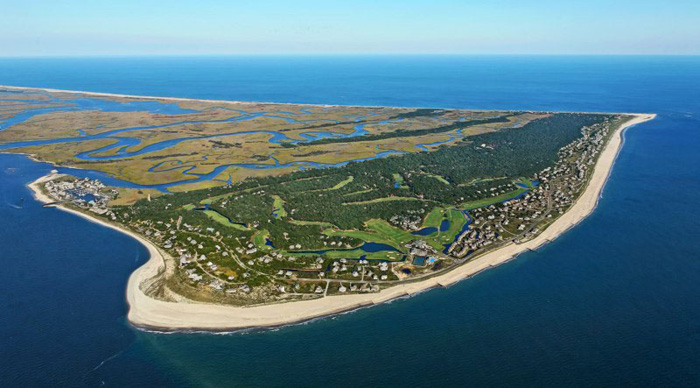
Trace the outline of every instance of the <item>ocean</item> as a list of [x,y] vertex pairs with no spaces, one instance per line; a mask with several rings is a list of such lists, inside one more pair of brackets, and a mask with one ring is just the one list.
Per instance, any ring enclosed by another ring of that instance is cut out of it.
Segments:
[[125,286],[130,273],[147,259],[147,250],[128,237],[34,201],[26,185],[52,168],[17,155],[0,156],[0,386],[491,386],[495,385],[546,386],[700,385],[700,200],[700,57],[594,56],[355,56],[265,57],[208,57],[0,59],[0,84],[144,95],[254,101],[492,109],[658,113],[657,119],[627,130],[625,142],[596,211],[582,223],[543,248],[446,289],[436,289],[408,298],[342,315],[272,330],[215,335],[201,333],[157,334],[133,329],[126,320]]

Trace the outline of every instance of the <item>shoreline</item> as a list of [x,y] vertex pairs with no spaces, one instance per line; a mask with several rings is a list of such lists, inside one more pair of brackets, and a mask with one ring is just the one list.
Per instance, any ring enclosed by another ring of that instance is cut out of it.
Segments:
[[[299,323],[339,314],[409,296],[437,287],[445,287],[516,258],[521,253],[535,250],[572,228],[594,211],[623,143],[623,132],[630,127],[653,119],[656,114],[633,114],[634,118],[621,125],[613,134],[596,162],[593,173],[585,190],[568,211],[563,214],[541,233],[531,240],[521,244],[510,244],[482,255],[445,273],[426,280],[393,286],[377,293],[329,296],[320,299],[247,307],[240,307],[194,302],[188,303],[168,302],[151,298],[138,287],[146,281],[152,280],[165,270],[165,258],[158,248],[144,238],[130,231],[76,210],[59,205],[54,206],[101,225],[121,232],[137,240],[149,250],[149,260],[130,275],[127,286],[126,297],[129,306],[128,319],[131,324],[139,328],[163,332],[188,331],[226,332],[259,328],[271,328]],[[37,200],[44,203],[53,202],[38,188],[39,184],[53,178],[53,173],[39,178],[28,185]],[[14,88],[66,92],[70,91],[33,88]],[[111,94],[86,92],[93,95],[121,96]],[[189,99],[172,99],[177,100],[194,101]],[[310,104],[288,104],[293,105],[314,105]],[[151,97],[157,99],[170,98]]]
[[433,109],[456,110],[465,110],[477,112],[523,112],[546,113],[573,113],[596,114],[609,114],[640,115],[636,113],[618,112],[603,112],[561,111],[540,111],[525,109],[505,109],[501,110],[487,109],[457,108],[414,107],[400,106],[376,105],[334,104],[299,103],[258,101],[220,100],[175,97],[148,96],[98,92],[70,90],[47,88],[0,85],[0,89],[5,89],[23,91],[39,91],[51,93],[61,93],[102,97],[133,99],[158,100],[177,102],[195,102],[216,103],[246,105],[269,104],[274,104],[288,106],[325,107],[342,107],[365,108],[393,108],[416,109]]

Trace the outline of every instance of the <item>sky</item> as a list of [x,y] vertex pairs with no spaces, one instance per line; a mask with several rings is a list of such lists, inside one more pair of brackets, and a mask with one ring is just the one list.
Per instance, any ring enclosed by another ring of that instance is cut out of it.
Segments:
[[183,55],[228,54],[700,54],[700,0],[607,0],[536,0],[524,1],[502,0],[430,0],[349,0],[345,1],[205,0],[192,1],[174,0],[0,0],[0,56]]

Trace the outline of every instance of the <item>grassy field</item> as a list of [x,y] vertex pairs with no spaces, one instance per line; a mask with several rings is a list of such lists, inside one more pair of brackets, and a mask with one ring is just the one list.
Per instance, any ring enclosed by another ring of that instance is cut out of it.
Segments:
[[312,225],[324,227],[337,228],[334,224],[328,222],[314,221],[304,221],[289,219],[288,222],[295,225],[303,226],[307,226]]
[[432,227],[439,228],[441,221],[446,217],[444,217],[446,209],[440,207],[436,207],[428,213],[424,220],[423,225],[424,228],[428,227]]
[[403,241],[407,242],[410,241],[410,233],[394,227],[383,220],[374,219],[367,222],[367,227],[370,231],[350,230],[324,230],[323,233],[332,236],[343,236],[356,238],[368,242],[373,242],[391,245],[400,249]]
[[229,227],[244,231],[252,230],[240,224],[230,222],[227,218],[220,214],[214,211],[210,210],[202,210],[202,212],[214,221],[224,226]]
[[343,236],[357,238],[367,242],[372,242],[381,243],[393,246],[400,251],[406,251],[405,244],[415,240],[422,239],[435,248],[441,251],[443,249],[442,244],[430,237],[414,235],[410,232],[394,226],[383,220],[377,219],[367,221],[366,226],[369,231],[351,230],[326,230],[322,233],[332,236]]
[[518,188],[518,189],[502,194],[498,196],[486,198],[478,200],[467,202],[460,205],[460,209],[467,210],[483,207],[498,203],[503,202],[510,199],[515,197],[527,191],[527,188]]
[[348,178],[340,182],[327,190],[337,190],[342,188],[348,184],[354,181],[354,177],[353,176],[349,176]]
[[393,173],[393,177],[395,186],[397,188],[403,189],[407,189],[409,188],[405,183],[404,179],[401,175],[397,173]]
[[450,182],[448,181],[443,177],[439,175],[431,174],[426,173],[425,175],[433,178],[446,185],[450,185]]
[[[241,224],[235,223],[230,222],[229,219],[215,211],[211,210],[196,210],[196,211],[200,211],[213,221],[217,222],[217,223],[227,227],[231,227],[243,231],[248,231],[253,230]],[[183,209],[190,211],[195,211],[195,209],[198,207],[192,204],[188,204],[184,206],[183,205]]]
[[374,191],[374,189],[364,189],[366,190],[362,190],[349,193],[342,195],[346,197],[356,195],[362,194]]
[[[334,259],[339,259],[343,258],[348,259],[358,259],[362,257],[369,260],[380,260],[399,261],[404,257],[404,253],[391,251],[367,252],[360,249],[342,249],[338,250],[330,250],[324,253],[323,256]],[[313,254],[301,252],[295,252],[286,252],[287,255],[299,257],[312,256],[317,256],[317,254]]]
[[280,219],[285,217],[288,215],[287,212],[284,207],[285,203],[285,202],[280,196],[276,195],[272,195],[273,201],[273,217]]
[[271,250],[272,248],[266,244],[267,240],[269,237],[269,233],[266,229],[262,229],[255,232],[251,239],[252,243],[260,250]]
[[450,221],[450,225],[447,231],[441,233],[438,229],[437,239],[442,245],[447,244],[452,242],[457,236],[467,222],[467,218],[465,216],[460,210],[450,209],[445,212],[449,216],[446,218]]
[[473,184],[482,182],[486,182],[498,180],[505,178],[506,177],[494,177],[492,178],[480,178],[471,180],[471,181],[458,184],[460,187],[473,185]]
[[363,205],[375,203],[395,201],[419,201],[422,199],[411,197],[385,197],[383,198],[379,198],[371,200],[354,202],[348,202],[342,204],[344,205]]

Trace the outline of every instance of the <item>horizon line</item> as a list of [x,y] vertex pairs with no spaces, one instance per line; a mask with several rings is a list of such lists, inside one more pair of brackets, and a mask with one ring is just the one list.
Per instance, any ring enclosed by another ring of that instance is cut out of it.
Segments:
[[418,57],[432,57],[436,56],[451,57],[486,57],[490,56],[551,57],[700,57],[700,53],[409,53],[373,53],[366,53],[205,53],[139,54],[54,54],[44,55],[40,54],[18,55],[0,55],[0,59],[30,59],[53,58],[57,59],[62,58],[139,58],[196,57],[356,57],[360,56],[389,57],[411,56]]

